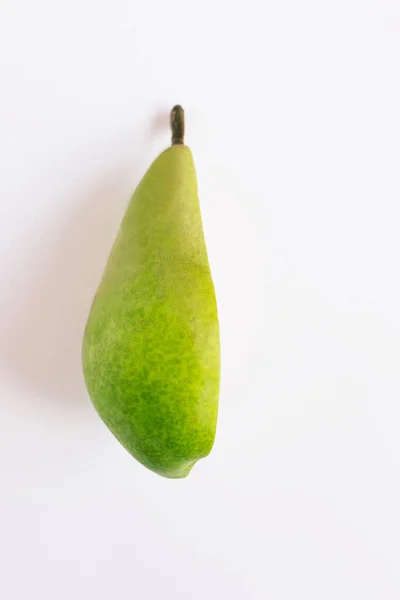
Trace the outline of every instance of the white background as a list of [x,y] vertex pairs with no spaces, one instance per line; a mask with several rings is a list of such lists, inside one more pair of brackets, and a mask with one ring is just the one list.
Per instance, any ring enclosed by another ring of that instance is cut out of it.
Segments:
[[[397,600],[400,596],[400,284],[400,7],[398,2],[214,2],[112,0],[0,0],[0,597],[6,600],[71,600],[135,598],[142,600],[243,600]],[[166,480],[148,471],[125,452],[98,418],[85,392],[80,365],[81,340],[90,304],[127,202],[148,165],[169,142],[168,111],[177,102],[186,108],[187,140],[195,155],[205,229],[220,311],[223,361],[219,427],[213,452],[184,480]]]

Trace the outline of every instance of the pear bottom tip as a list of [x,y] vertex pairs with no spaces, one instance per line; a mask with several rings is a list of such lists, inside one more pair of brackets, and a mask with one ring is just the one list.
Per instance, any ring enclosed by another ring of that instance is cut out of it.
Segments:
[[158,475],[168,479],[182,479],[187,478],[198,459],[189,461],[182,466],[171,468],[165,469],[149,468]]

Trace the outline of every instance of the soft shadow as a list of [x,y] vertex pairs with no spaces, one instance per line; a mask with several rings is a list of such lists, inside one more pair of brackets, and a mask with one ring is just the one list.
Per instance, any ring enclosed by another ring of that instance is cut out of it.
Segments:
[[31,249],[29,265],[25,264],[20,277],[12,286],[11,300],[0,323],[0,362],[6,376],[26,388],[49,400],[64,400],[71,404],[79,403],[86,393],[81,368],[81,344],[88,313],[121,219],[130,196],[139,180],[139,173],[134,171],[131,165],[119,168],[91,185],[84,185],[72,200],[74,209],[44,231]]
[[168,132],[169,135],[171,135],[170,126],[170,110],[160,108],[156,113],[153,118],[152,123],[152,134],[164,134]]

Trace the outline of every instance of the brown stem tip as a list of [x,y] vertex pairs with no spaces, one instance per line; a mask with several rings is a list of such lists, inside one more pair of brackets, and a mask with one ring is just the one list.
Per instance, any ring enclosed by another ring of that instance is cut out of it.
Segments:
[[177,105],[172,108],[170,116],[170,121],[172,133],[172,145],[180,144],[184,144],[185,123],[184,118],[184,109],[179,105]]

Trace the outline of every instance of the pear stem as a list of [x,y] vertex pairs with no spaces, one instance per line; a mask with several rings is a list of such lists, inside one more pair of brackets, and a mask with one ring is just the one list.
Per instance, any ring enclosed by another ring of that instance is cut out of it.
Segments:
[[170,115],[170,122],[172,133],[172,145],[184,144],[185,123],[184,116],[184,109],[179,105],[177,105],[172,108]]

